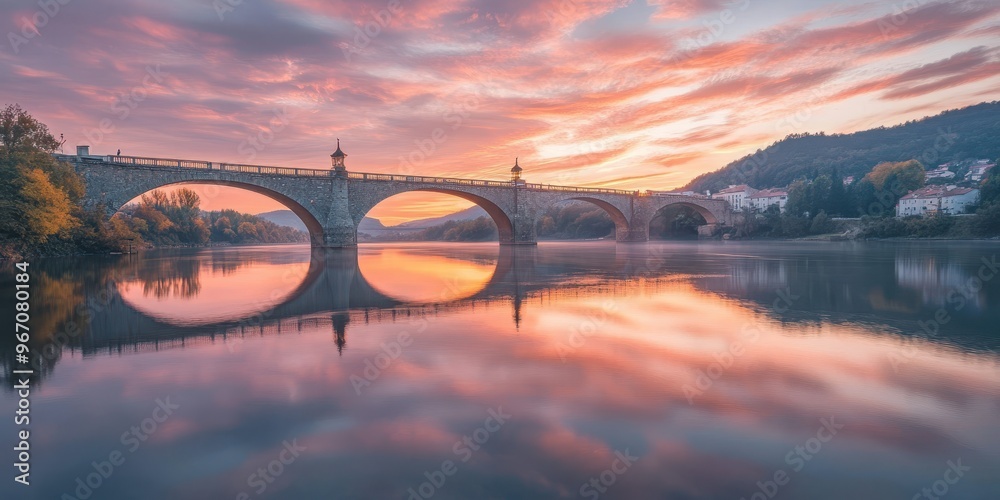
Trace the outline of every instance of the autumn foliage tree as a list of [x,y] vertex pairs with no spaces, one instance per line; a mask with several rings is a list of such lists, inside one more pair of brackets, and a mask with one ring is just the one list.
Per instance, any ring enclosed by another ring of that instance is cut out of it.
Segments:
[[61,144],[50,134],[46,126],[36,120],[17,105],[9,105],[0,112],[0,177],[3,181],[0,185],[0,251],[7,255],[24,251],[47,242],[55,236],[69,237],[71,230],[80,225],[78,202],[84,193],[84,184],[70,165],[57,161],[52,155]]
[[917,189],[924,186],[926,175],[924,166],[916,160],[910,160],[902,162],[883,162],[876,165],[864,178],[868,180],[872,183],[876,190],[884,190],[893,186],[888,185],[894,180],[899,183],[900,188],[907,191]]
[[139,203],[125,208],[121,217],[130,228],[141,237],[144,242],[156,245],[203,245],[209,242],[210,230],[207,222],[203,219],[200,209],[200,198],[193,190],[182,188],[170,193],[158,190],[142,195]]

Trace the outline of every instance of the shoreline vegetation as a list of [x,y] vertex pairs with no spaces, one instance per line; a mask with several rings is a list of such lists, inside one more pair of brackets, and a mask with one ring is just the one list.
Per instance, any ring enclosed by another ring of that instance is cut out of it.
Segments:
[[[62,146],[41,123],[15,104],[0,110],[0,177],[8,181],[0,184],[0,260],[35,257],[122,253],[130,249],[295,243],[309,242],[306,232],[233,210],[203,212],[196,192],[182,188],[168,193],[157,189],[142,196],[139,202],[127,205],[111,216],[103,206],[84,207],[81,202],[86,186],[70,164],[56,160],[52,154]],[[1000,237],[1000,168],[992,168],[980,186],[980,202],[968,215],[939,215],[896,218],[893,209],[901,196],[926,184],[925,165],[914,160],[877,163],[852,183],[844,183],[836,164],[826,174],[814,167],[807,176],[800,171],[790,184],[785,213],[773,206],[762,213],[744,210],[734,225],[715,238],[791,240],[800,239],[895,239],[982,240]],[[539,218],[536,229],[539,240],[594,240],[614,237],[615,225],[605,211],[587,202],[568,202],[549,207]],[[497,227],[487,216],[468,220],[453,220],[417,231],[409,231],[375,237],[359,231],[359,242],[396,241],[496,241]],[[704,219],[688,207],[665,208],[650,224],[650,239],[696,239]],[[890,128],[881,127],[862,134],[867,143],[874,140],[872,134],[899,133],[947,118],[956,120],[971,110],[981,114],[984,106],[993,110],[999,103],[987,103]],[[843,136],[790,136],[770,148],[769,174],[780,159],[798,150],[784,144],[857,138],[858,134]],[[692,186],[743,180],[736,163],[692,181]],[[997,153],[993,143],[978,142],[962,145],[974,149],[977,157]],[[756,167],[747,174],[759,179],[765,172]],[[756,156],[750,155],[743,164],[751,163]],[[848,172],[862,173],[854,166]]]

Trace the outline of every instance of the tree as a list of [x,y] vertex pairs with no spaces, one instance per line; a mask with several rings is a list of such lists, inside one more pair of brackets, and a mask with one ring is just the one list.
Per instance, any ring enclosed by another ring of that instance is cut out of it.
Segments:
[[820,175],[813,180],[810,184],[810,193],[811,207],[810,214],[816,214],[822,211],[828,211],[831,207],[831,194],[833,182],[830,176],[826,175]]
[[900,188],[908,192],[924,186],[926,174],[923,165],[915,159],[903,162],[883,162],[876,165],[872,171],[864,177],[870,180],[877,191],[893,188],[894,184],[885,182],[894,176]]
[[0,246],[20,252],[32,250],[46,243],[54,236],[70,237],[70,230],[80,225],[80,208],[75,204],[83,195],[83,181],[69,165],[57,161],[52,155],[60,144],[48,131],[47,127],[33,118],[17,105],[9,105],[0,112],[0,177],[3,181],[0,185]]
[[796,180],[788,187],[788,198],[786,204],[786,211],[790,216],[800,217],[812,210],[811,203],[809,199],[809,186],[805,180]]
[[42,169],[34,168],[25,173],[21,192],[23,203],[23,212],[28,230],[25,235],[32,243],[43,243],[52,235],[68,230],[76,226],[79,222],[77,218],[71,215],[72,205],[66,192],[62,191],[51,183],[47,174]]
[[848,193],[844,186],[843,181],[838,169],[835,168],[831,177],[831,182],[828,201],[826,209],[828,213],[840,216],[845,216],[851,213],[851,204]]
[[175,224],[178,237],[180,243],[201,245],[209,241],[210,232],[200,213],[200,199],[195,191],[185,188],[181,188],[171,194],[167,214]]
[[745,206],[741,211],[736,218],[736,221],[734,225],[736,232],[735,236],[740,238],[754,235],[759,228],[759,226],[756,214],[754,210],[748,206]]
[[258,234],[256,227],[250,222],[244,221],[239,224],[236,231],[239,237],[242,241],[257,240]]
[[554,218],[550,215],[544,215],[539,221],[537,225],[537,235],[541,237],[548,236],[555,233],[557,229],[556,224]]
[[[984,207],[1000,202],[1000,167],[996,166],[988,171],[987,176],[980,188],[980,205]],[[999,159],[996,163],[1000,163]]]
[[22,154],[34,155],[39,153],[46,154],[54,153],[61,145],[49,132],[46,126],[33,118],[17,104],[7,106],[0,114],[0,144],[2,148],[0,153],[5,155]]
[[821,234],[832,230],[833,226],[826,213],[827,212],[821,210],[813,219],[810,226],[809,232],[813,234]]

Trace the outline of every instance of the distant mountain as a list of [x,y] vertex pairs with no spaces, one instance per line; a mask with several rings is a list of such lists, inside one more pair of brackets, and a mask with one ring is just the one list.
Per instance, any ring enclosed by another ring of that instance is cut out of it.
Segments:
[[474,220],[484,216],[489,217],[486,211],[478,205],[475,205],[466,209],[447,215],[439,217],[414,220],[402,223],[395,226],[391,226],[390,229],[422,229],[440,225],[449,222],[457,222]]
[[[282,226],[291,227],[303,231],[307,231],[305,224],[290,210],[277,210],[258,214],[256,215],[261,218]],[[359,226],[359,230],[364,231],[379,231],[386,230],[386,227],[377,219],[365,217]]]
[[700,192],[707,190],[714,192],[734,184],[748,184],[754,188],[783,187],[800,178],[809,179],[838,170],[841,177],[853,176],[859,180],[880,162],[918,159],[927,169],[950,161],[978,158],[996,160],[1000,155],[1000,101],[979,104],[890,127],[881,127],[849,134],[795,134],[733,162],[719,170],[699,176],[682,189]]
[[304,223],[290,210],[277,210],[258,214],[257,217],[264,219],[279,225],[289,227],[303,231],[308,231]]
[[381,221],[377,219],[368,217],[364,217],[360,223],[358,229],[361,231],[378,231],[385,230],[388,228],[383,225]]

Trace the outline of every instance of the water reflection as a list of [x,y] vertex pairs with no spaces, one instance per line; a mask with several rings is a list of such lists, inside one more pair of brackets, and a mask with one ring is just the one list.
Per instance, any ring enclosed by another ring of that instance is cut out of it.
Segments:
[[414,244],[392,244],[376,246],[363,246],[358,251],[358,268],[375,290],[402,302],[415,303],[439,303],[468,298],[482,291],[492,278],[496,269],[499,250],[496,246],[474,246],[457,248],[455,252],[445,255],[434,252],[434,246]]
[[117,279],[117,292],[127,305],[156,320],[179,326],[190,326],[222,322],[235,317],[247,317],[286,302],[306,278],[310,265],[307,254],[298,259],[289,259],[285,252],[277,247],[259,247],[199,253],[182,253],[170,252],[128,261]]
[[[780,469],[792,477],[779,491],[782,498],[909,498],[941,477],[949,459],[973,466],[948,498],[989,498],[1000,486],[992,471],[1000,465],[1000,436],[994,432],[1000,404],[1000,370],[995,353],[999,281],[986,281],[963,310],[946,309],[952,318],[933,336],[918,334],[960,284],[975,276],[996,245],[951,246],[768,244],[609,245],[576,243],[501,250],[485,246],[390,246],[371,249],[376,265],[364,264],[365,250],[314,255],[307,249],[241,249],[244,267],[230,265],[226,278],[212,262],[233,259],[236,251],[187,251],[176,257],[201,262],[174,277],[200,283],[195,298],[213,305],[207,321],[181,327],[137,309],[121,292],[126,282],[139,297],[144,287],[135,261],[108,258],[60,269],[56,260],[35,272],[42,292],[65,301],[46,318],[57,332],[74,318],[87,326],[69,341],[37,396],[40,469],[52,471],[32,494],[51,499],[73,490],[74,480],[118,444],[120,433],[148,415],[153,398],[172,396],[182,407],[100,491],[107,498],[216,498],[234,498],[241,490],[261,498],[405,498],[447,459],[460,471],[439,488],[434,498],[559,498],[580,496],[582,485],[611,466],[618,450],[640,457],[600,498],[749,498]],[[272,276],[287,266],[305,270],[281,298],[262,309],[241,308],[256,289],[229,296],[211,292],[242,273]],[[462,293],[433,296],[419,281],[412,295],[391,294],[392,269],[416,263],[440,273],[467,274]],[[258,496],[246,479],[280,454],[284,441],[294,439],[307,450]],[[512,416],[464,461],[453,449],[497,408]],[[787,454],[807,444],[830,417],[845,427],[800,465]],[[159,300],[186,309],[186,299],[170,293]],[[14,397],[0,398],[0,412],[13,411]],[[94,314],[83,322],[78,305]]]
[[[354,315],[363,323],[427,316],[473,307],[506,306],[516,327],[524,317],[523,304],[559,296],[629,296],[649,288],[657,289],[680,280],[698,289],[749,302],[779,320],[808,323],[832,320],[878,327],[879,331],[926,337],[918,323],[948,308],[948,336],[931,339],[976,349],[994,349],[1000,344],[987,326],[999,320],[997,283],[988,281],[973,290],[967,286],[993,254],[991,246],[958,250],[943,246],[934,247],[843,243],[834,247],[805,244],[774,246],[741,244],[621,245],[579,244],[523,248],[460,244],[446,250],[427,244],[367,246],[355,251],[312,252],[308,247],[262,247],[198,250],[176,250],[148,253],[140,258],[92,258],[73,270],[71,261],[55,259],[39,263],[37,293],[47,297],[32,340],[54,360],[63,346],[89,351],[154,343],[156,348],[182,343],[186,338],[279,330],[306,323],[344,329]],[[777,290],[797,295],[789,307],[773,308]],[[65,342],[51,342],[56,332],[64,333]],[[342,319],[334,321],[330,312],[346,312]]]

